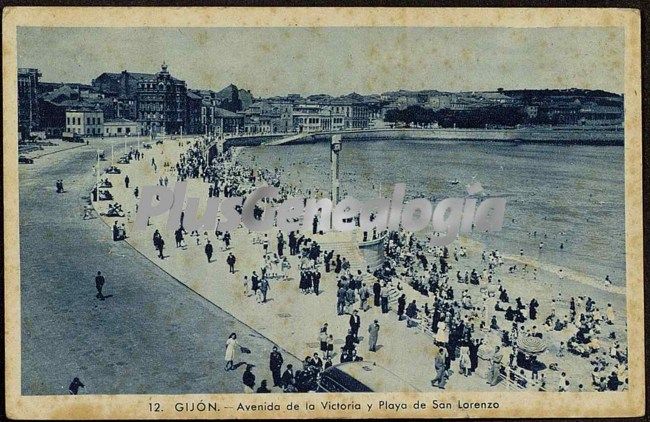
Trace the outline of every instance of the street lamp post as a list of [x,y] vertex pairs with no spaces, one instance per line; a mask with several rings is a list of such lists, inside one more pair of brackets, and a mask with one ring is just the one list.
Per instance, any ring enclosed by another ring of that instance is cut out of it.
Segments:
[[332,135],[331,140],[330,163],[331,161],[331,199],[334,207],[339,201],[339,191],[340,187],[339,172],[339,158],[338,156],[342,146],[341,141],[341,135]]
[[[95,195],[95,202],[99,202],[99,188],[100,168],[100,150],[97,150],[97,157],[96,174]],[[91,194],[92,196],[92,191]]]

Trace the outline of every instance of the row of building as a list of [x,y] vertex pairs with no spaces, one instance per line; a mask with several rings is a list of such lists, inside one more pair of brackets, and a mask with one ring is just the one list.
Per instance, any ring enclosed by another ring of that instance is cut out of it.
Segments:
[[19,131],[23,140],[35,132],[42,132],[48,137],[59,137],[66,132],[87,136],[120,136],[162,134],[184,134],[281,133],[368,128],[378,109],[355,94],[346,97],[311,99],[293,95],[254,101],[250,92],[231,85],[219,91],[189,89],[184,81],[171,75],[164,62],[157,74],[147,74],[124,71],[120,73],[102,73],[88,85],[77,83],[59,84],[39,81],[42,75],[38,69],[21,68],[18,72],[18,89]]
[[159,72],[152,74],[123,71],[119,73],[102,73],[88,85],[79,83],[55,83],[39,81],[42,75],[38,69],[22,68],[18,69],[18,120],[21,139],[27,138],[35,132],[42,132],[48,137],[60,137],[65,132],[88,136],[118,136],[168,134],[242,134],[312,132],[386,127],[384,119],[388,111],[404,109],[415,106],[436,110],[448,110],[461,113],[495,106],[517,108],[527,115],[530,123],[573,124],[620,124],[623,119],[623,96],[599,91],[571,90],[535,90],[449,93],[432,90],[420,91],[396,91],[373,95],[352,94],[336,97],[324,94],[317,94],[306,97],[296,94],[255,100],[250,92],[230,85],[220,91],[189,89],[186,82],[171,75],[164,62]]

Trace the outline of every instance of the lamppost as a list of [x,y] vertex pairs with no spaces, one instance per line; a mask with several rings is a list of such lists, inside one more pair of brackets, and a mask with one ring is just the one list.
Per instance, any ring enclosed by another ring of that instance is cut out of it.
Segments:
[[338,155],[341,150],[342,146],[341,141],[341,135],[331,135],[331,149],[330,153],[331,171],[331,199],[334,207],[339,201],[339,191],[340,187],[339,172],[339,159]]
[[[100,150],[97,150],[97,159],[96,172],[95,170],[96,175],[95,194],[95,202],[99,202],[99,189],[100,181],[99,183],[100,175]],[[91,194],[92,195],[92,191]]]

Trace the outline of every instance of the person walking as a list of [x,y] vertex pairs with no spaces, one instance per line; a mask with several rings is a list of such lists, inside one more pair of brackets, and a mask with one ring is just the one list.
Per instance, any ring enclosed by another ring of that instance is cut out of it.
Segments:
[[356,341],[358,341],[358,333],[360,326],[360,317],[358,314],[358,310],[354,310],[351,316],[349,321],[350,329],[351,333]]
[[207,242],[204,249],[205,249],[205,253],[209,264],[211,262],[211,258],[213,254],[213,246],[210,242],[210,240],[207,240]]
[[385,282],[380,290],[381,308],[382,313],[385,314],[389,312],[389,305],[388,301],[389,297],[389,291],[387,286]]
[[343,285],[338,289],[337,294],[337,314],[339,315],[343,315],[345,309],[346,297],[346,289]]
[[407,295],[403,294],[399,297],[398,302],[398,310],[397,308],[398,319],[401,320],[403,315],[405,311],[406,301],[406,296]]
[[500,379],[501,362],[503,358],[503,355],[499,346],[496,346],[494,353],[491,359],[491,364],[487,379],[489,380],[487,381],[492,387],[499,383]]
[[278,350],[277,346],[274,346],[270,355],[269,364],[273,379],[273,387],[281,387],[282,385],[281,373],[283,361],[283,356]]
[[324,323],[320,330],[319,335],[320,349],[323,353],[325,357],[327,354],[327,344],[328,332],[327,334],[328,324]]
[[316,271],[313,275],[313,289],[314,293],[318,296],[320,292],[319,287],[320,285],[321,275],[320,271]]
[[164,247],[164,241],[161,235],[157,229],[154,234],[153,241],[155,249],[158,250],[158,257],[161,259],[165,258],[164,257],[163,253]]
[[235,273],[235,268],[236,258],[231,252],[228,256],[226,261],[229,267],[229,272],[231,273]]
[[96,284],[96,288],[98,292],[96,296],[97,298],[101,300],[105,300],[105,297],[102,292],[103,287],[105,283],[105,278],[102,276],[101,271],[98,271],[96,276],[95,279]]
[[368,331],[369,333],[369,351],[376,352],[377,343],[379,330],[380,330],[380,326],[378,322],[379,321],[375,319],[373,323],[369,325]]
[[260,277],[257,275],[256,271],[253,271],[253,273],[251,277],[251,288],[253,292],[253,296],[257,298],[257,292],[259,288],[260,281]]
[[128,190],[129,186],[130,180],[127,174],[124,179],[125,186]]
[[436,373],[435,378],[431,382],[432,386],[436,386],[439,388],[444,389],[446,381],[446,366],[444,348],[440,347],[434,361],[434,366]]
[[268,281],[268,276],[263,276],[260,282],[259,288],[262,296],[262,301],[261,299],[262,304],[267,302],[267,294],[270,288]]
[[380,305],[380,300],[381,286],[379,282],[379,280],[375,280],[373,287],[374,302],[373,302],[375,307],[379,307]]
[[329,334],[327,338],[327,353],[326,358],[332,358],[334,354],[334,339],[332,334]]
[[285,243],[284,238],[281,231],[280,233],[279,231],[277,238],[277,249],[278,257],[282,258],[283,256],[284,245]]
[[361,303],[360,304],[360,309],[364,311],[365,313],[369,308],[368,303],[368,299],[370,295],[369,291],[365,283],[364,282],[359,290],[359,295]]
[[470,375],[471,367],[472,365],[470,355],[470,348],[466,345],[462,345],[460,348],[460,357],[459,364],[460,372],[466,377]]
[[233,364],[236,354],[236,349],[239,345],[237,341],[237,337],[236,333],[231,333],[229,337],[226,342],[226,346],[225,359],[226,363],[225,370],[227,371],[235,369]]

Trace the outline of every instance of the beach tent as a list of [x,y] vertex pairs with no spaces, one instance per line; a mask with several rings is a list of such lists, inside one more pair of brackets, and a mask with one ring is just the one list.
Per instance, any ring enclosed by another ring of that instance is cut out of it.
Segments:
[[541,353],[545,351],[547,346],[542,339],[538,337],[529,336],[523,338],[519,340],[517,345],[520,350],[525,353],[530,354],[537,354]]

